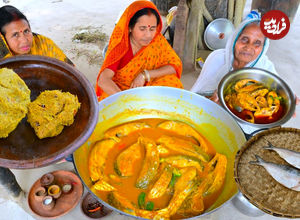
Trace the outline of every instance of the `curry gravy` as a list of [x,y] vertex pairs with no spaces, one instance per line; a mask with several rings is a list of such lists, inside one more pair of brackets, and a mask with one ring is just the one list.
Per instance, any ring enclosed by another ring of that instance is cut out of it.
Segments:
[[[167,120],[152,118],[150,119],[145,119],[134,121],[137,122],[143,122],[151,126],[148,128],[144,128],[140,130],[131,132],[129,135],[120,138],[120,142],[116,143],[113,148],[108,154],[104,170],[104,174],[108,177],[107,179],[109,184],[114,187],[119,194],[126,198],[138,207],[138,198],[142,191],[146,193],[145,203],[152,201],[154,204],[154,210],[162,209],[167,207],[173,195],[174,191],[168,191],[162,196],[156,199],[149,199],[147,195],[150,191],[160,175],[157,175],[151,182],[146,189],[140,189],[136,187],[136,182],[143,165],[143,161],[147,152],[143,147],[141,159],[137,160],[133,165],[135,173],[129,177],[122,177],[117,174],[115,170],[115,163],[119,154],[130,146],[136,143],[139,137],[145,137],[154,140],[155,142],[164,135],[181,139],[192,143],[195,145],[199,144],[196,138],[180,135],[181,131],[176,131],[176,132],[160,128],[156,126]],[[222,187],[212,194],[205,197],[204,200],[204,209],[209,208],[216,200],[222,191]],[[212,158],[215,156],[216,152],[211,143],[207,141],[204,137],[202,137],[208,147],[207,154]],[[203,172],[197,172],[198,177],[203,181],[204,181],[209,171],[211,170],[204,168]],[[97,191],[97,195],[103,200],[107,202],[107,198],[108,192]],[[176,151],[169,149],[169,153],[159,158],[161,159],[172,156],[179,155]],[[171,217],[176,218],[191,217],[177,214]],[[160,174],[163,170],[158,169],[157,173]]]

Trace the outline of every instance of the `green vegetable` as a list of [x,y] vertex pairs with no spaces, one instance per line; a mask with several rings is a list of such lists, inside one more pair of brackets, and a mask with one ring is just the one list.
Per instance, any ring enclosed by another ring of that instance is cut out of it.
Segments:
[[280,101],[283,101],[283,97],[279,96],[274,98],[278,100]]
[[145,206],[145,201],[146,193],[145,192],[141,192],[138,197],[138,204],[139,208],[144,208]]
[[170,186],[173,187],[174,186],[177,179],[182,175],[178,169],[174,169],[172,174],[172,178],[170,182]]
[[173,173],[176,177],[180,177],[182,175],[178,169],[174,169],[173,172]]
[[154,203],[150,201],[148,202],[147,202],[146,206],[146,210],[151,211],[154,209]]

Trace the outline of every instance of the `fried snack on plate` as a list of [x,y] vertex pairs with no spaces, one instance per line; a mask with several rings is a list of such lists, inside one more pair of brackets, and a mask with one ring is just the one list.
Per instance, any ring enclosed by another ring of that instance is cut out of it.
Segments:
[[39,95],[35,101],[31,102],[28,106],[28,121],[34,129],[36,134],[40,139],[50,137],[56,136],[62,132],[64,126],[70,126],[74,122],[74,118],[80,106],[77,96],[74,95],[68,92],[62,92],[58,90],[46,90]]
[[5,68],[1,68],[0,71],[0,131],[0,138],[4,138],[8,137],[9,133],[13,131],[17,126],[22,119],[26,116],[28,110],[27,106],[30,102],[30,91],[25,83],[13,70]]

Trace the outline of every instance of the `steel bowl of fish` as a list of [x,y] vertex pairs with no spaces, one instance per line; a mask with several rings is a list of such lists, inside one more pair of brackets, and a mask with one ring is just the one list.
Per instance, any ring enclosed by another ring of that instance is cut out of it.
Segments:
[[233,176],[233,165],[235,154],[246,140],[243,132],[234,119],[221,107],[205,98],[185,90],[161,86],[137,88],[120,92],[105,99],[99,103],[99,121],[93,133],[86,143],[74,152],[74,163],[77,171],[86,187],[102,204],[122,214],[141,219],[182,219],[209,214],[230,200],[238,193]]
[[91,134],[96,124],[98,113],[98,102],[92,86],[88,81],[83,74],[70,65],[55,59],[41,56],[31,56],[17,56],[0,61],[0,118],[1,122],[0,127],[0,166],[11,168],[32,168],[44,166],[57,162],[70,154],[83,144]]
[[295,105],[296,101],[295,96],[291,89],[285,81],[277,75],[262,69],[254,68],[244,68],[230,72],[223,77],[218,86],[218,94],[221,105],[234,117],[243,128],[255,128],[253,129],[269,128],[282,125],[291,118],[295,110]]
[[300,130],[295,128],[284,128],[278,127],[266,130],[257,134],[247,141],[236,155],[234,167],[234,176],[240,191],[248,201],[264,212],[277,217],[294,218],[300,218],[300,163]]

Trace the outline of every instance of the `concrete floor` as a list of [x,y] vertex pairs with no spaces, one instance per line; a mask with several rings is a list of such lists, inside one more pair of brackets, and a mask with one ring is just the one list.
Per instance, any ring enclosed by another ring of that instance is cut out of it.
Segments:
[[[107,3],[101,1],[85,0],[85,8],[83,9],[81,0],[64,0],[59,1],[49,0],[45,1],[37,0],[10,0],[11,4],[16,6],[24,12],[30,19],[32,25],[38,33],[42,33],[51,38],[72,58],[79,70],[85,74],[93,84],[100,65],[88,65],[83,58],[78,58],[74,59],[75,55],[70,52],[69,48],[72,43],[69,39],[72,33],[72,27],[82,23],[90,25],[104,25],[105,32],[111,33],[114,21],[116,19],[118,12],[128,4],[131,0],[112,0]],[[300,29],[300,15],[299,10],[291,27],[289,34],[283,39],[276,41],[272,41],[268,53],[269,57],[274,63],[278,73],[288,84],[297,95],[300,96],[300,87],[298,82],[300,75],[300,61],[298,53],[300,50],[300,41],[299,37]],[[9,200],[0,191],[0,220],[25,220],[40,219],[29,210],[26,199],[19,205]],[[74,170],[73,163],[63,163],[48,166],[43,168],[24,170],[12,170],[24,191],[28,192],[33,183],[45,173],[56,170]],[[237,220],[250,220],[254,219],[271,220],[278,218],[265,214],[259,217],[251,217],[243,214],[236,209],[232,202],[228,202],[219,209],[208,216],[205,216],[200,219]],[[78,219],[89,219],[82,214],[79,203],[74,209],[67,214],[57,219],[65,220]],[[189,89],[198,76],[199,72],[185,73],[182,79],[185,89]],[[297,117],[292,119],[282,126],[289,127],[300,128],[300,111],[298,106],[296,112]],[[125,216],[122,216],[115,212],[103,219],[131,219]],[[251,1],[247,0],[246,10],[250,8]],[[75,16],[81,13],[82,17]],[[109,11],[106,7],[110,4]],[[102,16],[96,16],[97,12]],[[37,12],[40,16],[34,16]]]

